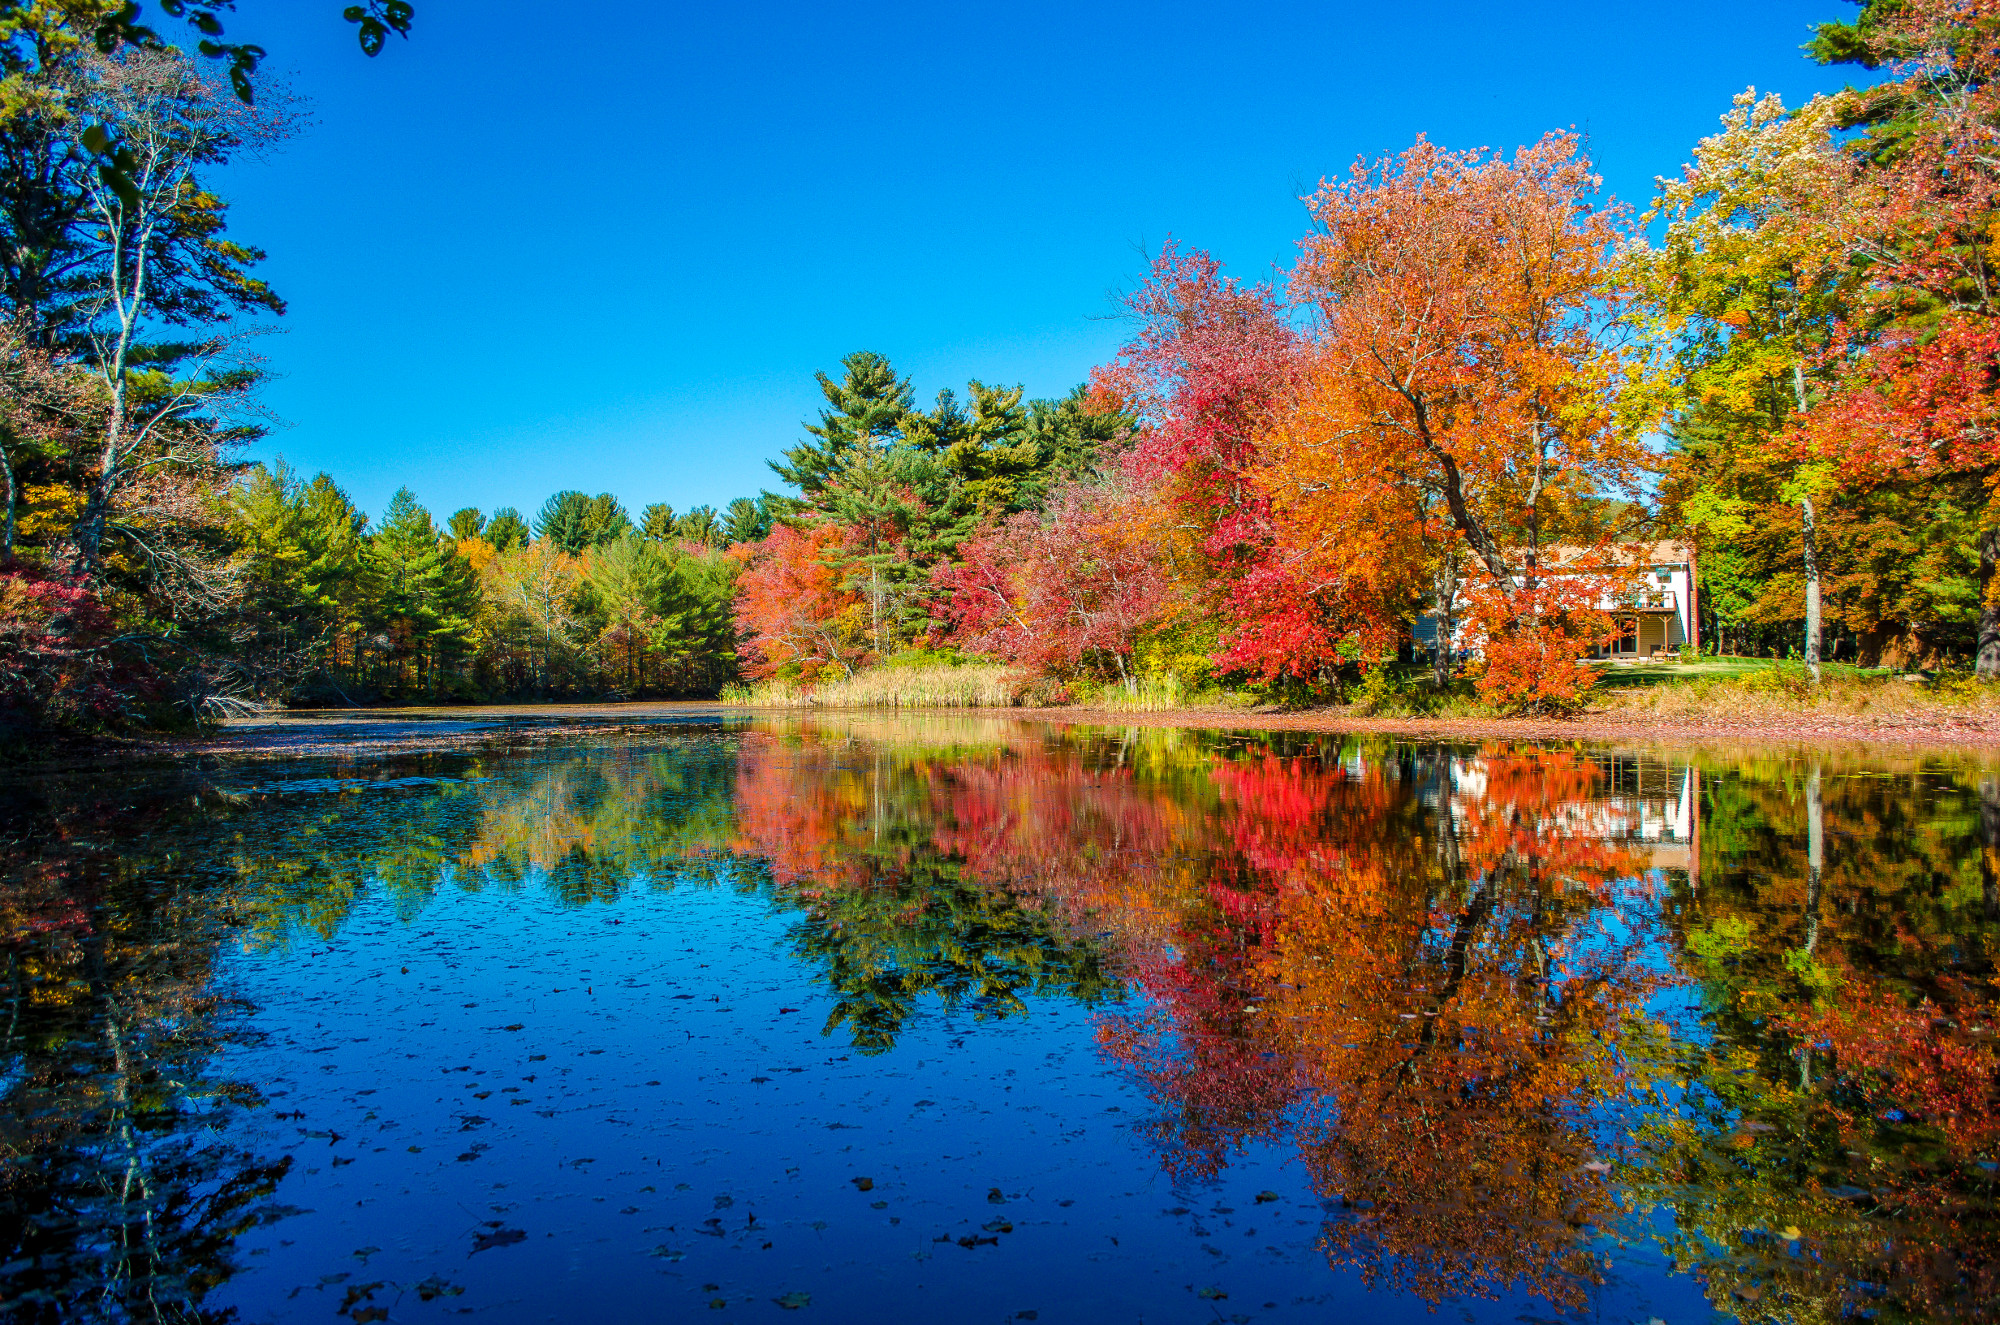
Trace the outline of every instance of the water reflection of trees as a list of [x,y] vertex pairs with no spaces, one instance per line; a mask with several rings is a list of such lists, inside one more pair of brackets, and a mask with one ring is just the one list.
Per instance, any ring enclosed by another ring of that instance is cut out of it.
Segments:
[[1563,1305],[1578,1305],[1599,1274],[1588,1231],[1620,1218],[1605,1149],[1589,1120],[1623,1089],[1615,1039],[1656,981],[1641,961],[1630,846],[1602,821],[1594,766],[1560,754],[1492,750],[1473,755],[1403,751],[1341,761],[1334,750],[1243,759],[1215,771],[1222,790],[1204,896],[1184,914],[1175,944],[1137,959],[1154,1011],[1106,1024],[1107,1045],[1165,1104],[1159,1134],[1169,1167],[1191,1177],[1213,1174],[1247,1140],[1279,1140],[1296,1148],[1330,1212],[1320,1243],[1330,1260],[1431,1300],[1524,1287]]
[[[1469,752],[1274,737],[1236,740],[1183,733],[1055,740],[994,730],[986,745],[938,751],[894,738],[817,748],[809,731],[778,738],[743,783],[743,840],[821,907],[874,906],[862,930],[893,946],[916,893],[882,892],[886,861],[918,862],[1019,905],[1038,899],[1060,933],[1095,937],[1104,965],[1147,994],[1101,1021],[1105,1051],[1142,1081],[1158,1105],[1152,1133],[1170,1172],[1200,1181],[1253,1141],[1295,1147],[1329,1209],[1321,1244],[1331,1261],[1432,1299],[1524,1289],[1566,1307],[1586,1300],[1610,1238],[1637,1234],[1636,1211],[1671,1211],[1668,1251],[1704,1279],[1717,1308],[1749,1319],[1990,1318],[1996,1238],[1995,879],[2000,817],[1992,785],[1945,768],[1837,777],[1796,758],[1711,756],[1690,764],[1500,748]],[[1697,1016],[1678,1013],[1677,984],[1699,992]]]
[[[910,881],[947,879],[953,898],[976,886],[1012,909],[1037,901],[1054,933],[1091,937],[1109,964],[1148,996],[1101,1021],[1105,1051],[1143,1082],[1159,1108],[1151,1132],[1169,1169],[1186,1180],[1211,1177],[1252,1140],[1294,1146],[1332,1209],[1321,1244],[1330,1258],[1432,1298],[1524,1286],[1570,1306],[1600,1275],[1590,1231],[1622,1215],[1593,1117],[1624,1090],[1616,1045],[1624,1024],[1660,980],[1643,961],[1646,909],[1620,809],[1599,795],[1596,764],[1545,752],[1344,751],[1340,744],[1278,737],[1252,746],[1178,733],[1122,741],[1022,739],[938,758],[917,745],[774,738],[746,755],[738,794],[745,841],[827,916],[823,930],[865,950],[921,931],[933,892]],[[871,941],[855,945],[844,931],[857,910]]]
[[374,786],[359,793],[268,791],[116,824],[88,800],[42,814],[5,866],[7,927],[6,1252],[43,1316],[139,1314],[80,1302],[199,1301],[229,1271],[228,1242],[246,1221],[268,1217],[278,1166],[201,1141],[197,1122],[254,1094],[204,1074],[240,1020],[215,987],[216,946],[233,935],[267,947],[332,934],[371,895],[411,918],[448,891],[538,891],[559,906],[593,906],[638,888],[727,887],[755,892],[789,918],[791,944],[835,1000],[827,1031],[882,1051],[931,1007],[1020,1016],[1039,995],[1097,1006],[1102,1049],[1154,1099],[1150,1137],[1177,1180],[1207,1181],[1253,1142],[1298,1154],[1328,1212],[1319,1239],[1329,1261],[1430,1299],[1526,1290],[1566,1308],[1588,1300],[1610,1239],[1661,1226],[1671,1256],[1703,1277],[1718,1308],[1750,1320],[1989,1318],[1995,1293],[1996,945],[2000,945],[2000,798],[1975,775],[1918,765],[1870,777],[1797,758],[1704,756],[1698,766],[1521,748],[1445,749],[1311,737],[1173,732],[1055,735],[1029,726],[786,722],[744,732],[495,763],[457,756],[323,769]]
[[1702,991],[1707,1034],[1655,1046],[1660,1102],[1640,1135],[1642,1156],[1629,1175],[1637,1196],[1676,1211],[1672,1254],[1703,1272],[1716,1306],[1751,1321],[1807,1321],[1845,1318],[1990,1320],[2000,1313],[2000,1219],[1996,1219],[1996,1160],[2000,1160],[2000,1056],[1995,1050],[2000,911],[1993,880],[2000,821],[1992,779],[1919,766],[1886,776],[1797,759],[1758,766],[1743,760],[1737,775],[1708,783],[1700,887],[1683,882],[1671,900],[1679,957]]
[[[215,957],[233,905],[233,895],[177,874],[169,865],[186,802],[173,798],[148,814],[123,813],[89,795],[45,799],[16,789],[0,805],[0,932],[5,935],[0,964],[0,1148],[0,1292],[10,1320],[47,1321],[223,1319],[203,1301],[236,1270],[231,1244],[244,1230],[285,1213],[271,1199],[289,1161],[251,1153],[217,1137],[233,1111],[258,1102],[255,1086],[214,1074],[217,1050],[241,1036],[244,1010],[215,985]],[[133,840],[106,841],[109,827],[158,833],[157,851]]]

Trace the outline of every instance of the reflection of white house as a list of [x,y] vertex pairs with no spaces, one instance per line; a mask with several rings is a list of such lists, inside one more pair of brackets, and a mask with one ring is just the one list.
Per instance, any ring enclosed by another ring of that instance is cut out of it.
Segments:
[[[1638,582],[1621,595],[1605,597],[1599,604],[1612,615],[1619,634],[1609,645],[1593,651],[1595,657],[1641,659],[1679,650],[1685,644],[1699,644],[1699,626],[1695,614],[1695,561],[1693,549],[1683,543],[1663,542],[1619,545],[1611,551],[1611,564],[1635,573]],[[1585,555],[1585,548],[1553,546],[1542,549],[1539,559],[1542,575],[1551,577],[1571,573],[1563,568]],[[1418,649],[1435,649],[1439,624],[1433,612],[1418,617],[1412,631]],[[1467,648],[1462,601],[1454,610],[1453,646]]]
[[[1595,793],[1589,799],[1552,808],[1540,828],[1633,845],[1649,869],[1684,869],[1698,888],[1701,777],[1691,765],[1678,765],[1647,756],[1607,752],[1594,757],[1602,775]],[[1465,822],[1485,796],[1487,781],[1483,757],[1468,757],[1452,762],[1450,812],[1455,828]]]

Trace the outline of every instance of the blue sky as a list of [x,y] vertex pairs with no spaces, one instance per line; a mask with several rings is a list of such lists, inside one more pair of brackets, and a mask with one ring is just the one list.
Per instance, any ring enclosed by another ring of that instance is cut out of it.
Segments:
[[332,0],[252,0],[233,19],[230,36],[259,42],[314,107],[316,124],[272,159],[232,166],[222,181],[239,237],[269,250],[266,272],[291,306],[263,347],[275,374],[266,399],[283,423],[254,454],[332,473],[371,514],[405,482],[440,516],[464,505],[534,507],[560,487],[616,492],[627,504],[722,502],[775,482],[763,462],[794,441],[819,402],[812,374],[855,348],[887,353],[924,398],[970,377],[1059,395],[1114,352],[1123,334],[1113,300],[1170,234],[1257,278],[1289,264],[1306,219],[1298,197],[1360,155],[1399,150],[1421,132],[1446,145],[1510,148],[1560,126],[1583,131],[1612,192],[1641,203],[1748,84],[1797,98],[1844,81],[1798,54],[1812,23],[1852,12],[1841,0],[1635,3],[1377,3],[817,5],[529,4],[521,0],[419,0],[415,36],[365,60]]

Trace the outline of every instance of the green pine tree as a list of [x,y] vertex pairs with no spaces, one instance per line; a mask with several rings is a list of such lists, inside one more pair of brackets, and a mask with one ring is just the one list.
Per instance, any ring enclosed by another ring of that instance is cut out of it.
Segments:
[[469,564],[458,556],[454,542],[440,533],[429,514],[406,486],[394,495],[379,527],[366,544],[364,559],[375,619],[390,642],[396,673],[413,672],[414,686],[434,699],[439,695],[445,668],[467,653],[478,603],[478,584]]
[[502,554],[525,545],[529,541],[530,530],[528,524],[516,508],[509,506],[496,509],[486,527],[483,536]]
[[814,502],[828,482],[854,452],[879,449],[897,439],[914,406],[908,379],[898,379],[886,357],[865,350],[843,358],[844,380],[838,383],[825,373],[815,375],[827,403],[817,425],[808,424],[805,429],[812,438],[784,452],[784,460],[770,462],[772,470],[801,493],[807,502]]
[[674,536],[677,517],[673,507],[666,503],[655,503],[647,506],[641,511],[640,530],[644,537],[658,541],[666,541]]

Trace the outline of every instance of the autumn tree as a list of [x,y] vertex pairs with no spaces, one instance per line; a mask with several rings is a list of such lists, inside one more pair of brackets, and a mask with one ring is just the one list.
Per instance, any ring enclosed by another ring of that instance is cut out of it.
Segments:
[[754,678],[788,675],[807,683],[829,676],[849,676],[871,655],[868,610],[864,596],[849,586],[842,567],[852,551],[850,531],[832,523],[799,528],[781,523],[759,544],[738,546],[745,563],[737,585],[736,620],[745,647],[744,672]]
[[1747,521],[1788,509],[1797,514],[1791,540],[1803,586],[1803,660],[1817,680],[1822,650],[1824,510],[1839,483],[1831,465],[1810,451],[1800,452],[1791,429],[1827,392],[1828,350],[1855,309],[1863,274],[1825,234],[1830,200],[1850,173],[1833,140],[1840,119],[1835,101],[1819,97],[1793,113],[1774,97],[1744,93],[1723,120],[1723,131],[1702,141],[1681,177],[1664,181],[1653,213],[1668,222],[1659,243],[1635,242],[1622,263],[1621,276],[1640,298],[1653,335],[1676,360],[1676,498],[1683,519],[1706,547],[1722,551],[1750,530]]
[[211,481],[231,412],[258,376],[233,336],[214,333],[193,341],[163,339],[162,328],[213,326],[240,312],[284,309],[270,288],[247,271],[262,253],[222,236],[226,207],[204,187],[201,176],[240,150],[254,150],[283,136],[290,126],[282,108],[255,110],[210,83],[179,52],[125,49],[77,64],[75,92],[88,114],[115,136],[121,157],[115,172],[84,171],[85,218],[96,241],[76,252],[68,278],[75,293],[73,330],[104,387],[102,423],[70,539],[79,568],[94,574],[102,567],[103,544],[121,494],[146,481],[156,488],[168,474],[195,483]]
[[1266,675],[1316,676],[1339,655],[1317,598],[1270,560],[1270,503],[1252,478],[1264,430],[1290,402],[1303,346],[1274,290],[1264,285],[1246,286],[1222,273],[1221,264],[1206,253],[1169,244],[1154,259],[1145,282],[1125,302],[1138,327],[1115,361],[1092,376],[1094,393],[1137,424],[1136,456],[1140,464],[1169,477],[1161,492],[1173,517],[1157,525],[1162,540],[1170,545],[1182,595],[1223,622],[1224,663]]
[[[1814,104],[1817,110],[1861,131],[1844,150],[1845,171],[1828,172],[1812,211],[1821,244],[1866,272],[1855,306],[1823,353],[1830,390],[1798,420],[1793,436],[1800,455],[1832,466],[1848,481],[1867,486],[1906,476],[1942,480],[1987,497],[2000,471],[2000,410],[1994,368],[2000,357],[2000,264],[1989,241],[2000,210],[2000,89],[2000,14],[1990,0],[1914,0],[1867,6],[1856,25],[1824,29],[1815,49],[1824,57],[1887,70],[1887,81]],[[2000,520],[1989,501],[1981,514],[1978,547],[1981,602],[1976,645],[1979,675],[2000,677]]]
[[542,538],[499,556],[487,569],[483,580],[488,597],[516,616],[524,626],[540,664],[533,679],[536,689],[545,694],[554,686],[556,664],[572,646],[572,632],[582,623],[577,597],[582,581],[580,561],[552,539]]
[[1130,680],[1129,662],[1139,635],[1171,614],[1172,576],[1162,548],[1153,538],[1152,509],[1160,496],[1157,484],[1122,473],[1087,483],[1079,481],[1057,487],[1041,511],[1021,513],[961,546],[959,559],[936,570],[935,584],[949,596],[942,610],[952,626],[952,638],[967,647],[1061,677],[1092,673]]
[[1552,577],[1544,549],[1582,524],[1576,513],[1612,497],[1637,498],[1647,459],[1640,435],[1649,419],[1627,406],[1640,368],[1607,338],[1606,263],[1621,232],[1617,212],[1592,207],[1599,184],[1572,135],[1556,133],[1508,158],[1445,150],[1423,140],[1396,157],[1356,164],[1345,181],[1324,183],[1310,204],[1320,231],[1305,242],[1291,294],[1318,319],[1297,412],[1275,423],[1257,477],[1276,514],[1280,542],[1313,583],[1367,586],[1349,599],[1362,614],[1410,609],[1408,570],[1424,564],[1428,543],[1461,545],[1477,580],[1469,597],[1499,701],[1532,705],[1565,699],[1589,681],[1574,660],[1600,628],[1588,609],[1601,591],[1574,561]]

